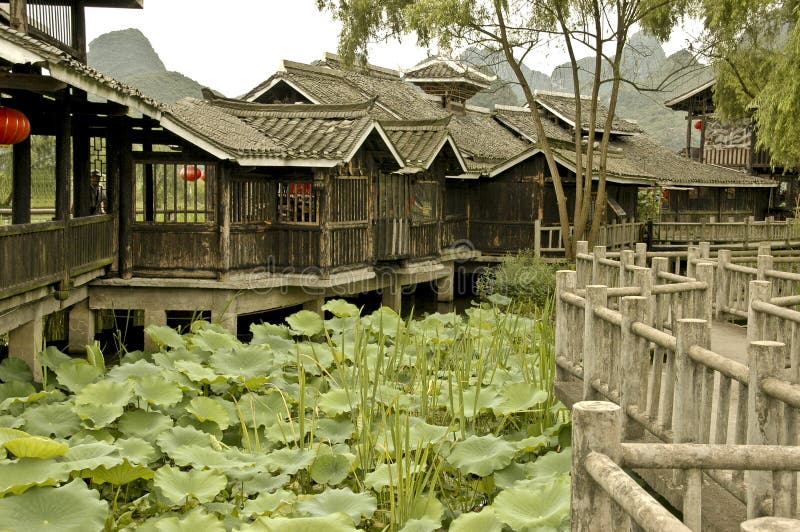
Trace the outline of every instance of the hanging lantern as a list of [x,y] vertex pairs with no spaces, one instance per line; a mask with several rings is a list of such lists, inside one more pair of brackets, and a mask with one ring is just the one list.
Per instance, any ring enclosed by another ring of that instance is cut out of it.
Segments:
[[0,144],[16,144],[26,139],[30,133],[30,123],[27,117],[21,111],[6,107],[0,107]]
[[699,120],[694,123],[694,128],[698,130],[702,129],[703,125],[703,121],[701,120]]
[[201,169],[199,172],[200,172],[199,179],[205,181],[206,179],[206,175],[205,171]]
[[180,172],[180,176],[183,180],[191,182],[195,181],[198,179],[204,179],[205,176],[203,171],[194,165],[187,165],[182,168]]

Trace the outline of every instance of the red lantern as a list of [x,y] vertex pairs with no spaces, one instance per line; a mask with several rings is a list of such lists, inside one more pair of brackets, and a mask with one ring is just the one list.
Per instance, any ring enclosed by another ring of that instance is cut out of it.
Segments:
[[30,123],[27,117],[20,111],[6,107],[0,107],[0,144],[16,144],[26,139],[30,133]]
[[201,168],[199,178],[200,179],[204,181],[206,180],[206,173]]
[[694,128],[698,130],[702,129],[703,125],[703,121],[699,120],[694,123]]
[[198,179],[204,179],[204,172],[194,165],[187,165],[182,168],[180,172],[180,176],[183,180],[192,182]]

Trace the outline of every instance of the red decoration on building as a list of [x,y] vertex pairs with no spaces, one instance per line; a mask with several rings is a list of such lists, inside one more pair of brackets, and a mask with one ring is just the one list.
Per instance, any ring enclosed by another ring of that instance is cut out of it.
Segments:
[[187,165],[182,168],[180,172],[180,176],[183,180],[192,182],[198,179],[205,179],[205,172],[194,165]]
[[701,120],[699,120],[694,123],[694,128],[698,130],[702,129],[703,125],[703,121]]
[[16,144],[24,140],[29,136],[31,127],[28,119],[21,111],[6,107],[0,107],[0,144]]

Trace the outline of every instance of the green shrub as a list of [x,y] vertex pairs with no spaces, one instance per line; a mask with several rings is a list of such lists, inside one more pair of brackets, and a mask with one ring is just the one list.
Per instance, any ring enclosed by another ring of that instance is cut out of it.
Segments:
[[508,258],[502,263],[485,271],[477,281],[477,291],[479,296],[484,299],[493,294],[500,294],[510,298],[517,304],[525,308],[542,308],[548,305],[555,291],[555,274],[557,270],[567,267],[567,263],[562,261],[547,261],[534,255],[533,250],[523,250],[516,255]]

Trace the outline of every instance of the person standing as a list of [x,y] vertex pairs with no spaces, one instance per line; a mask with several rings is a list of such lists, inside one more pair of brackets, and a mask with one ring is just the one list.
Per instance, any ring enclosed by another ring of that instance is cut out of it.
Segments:
[[90,215],[105,214],[107,211],[107,200],[104,185],[100,182],[103,175],[99,170],[92,170],[90,177],[91,189],[90,206]]

